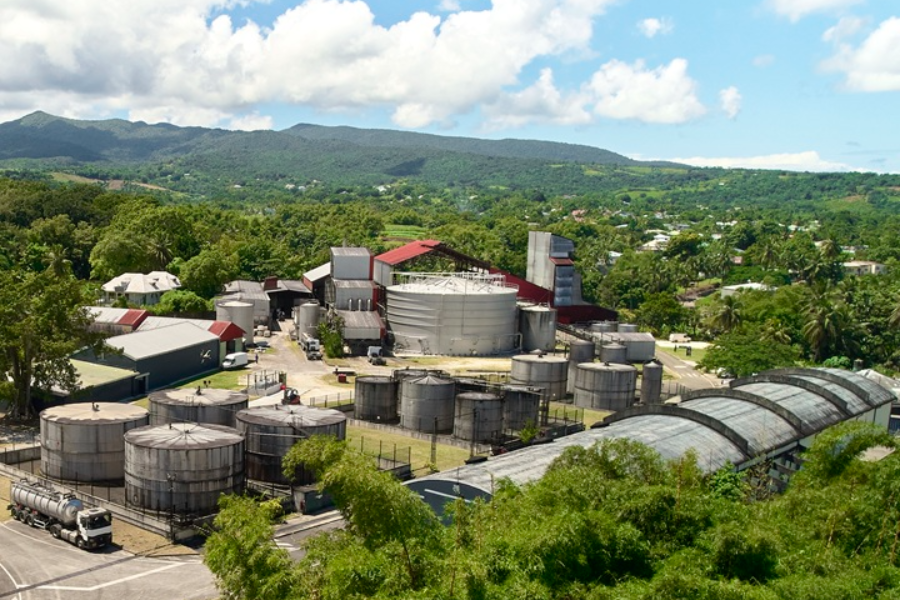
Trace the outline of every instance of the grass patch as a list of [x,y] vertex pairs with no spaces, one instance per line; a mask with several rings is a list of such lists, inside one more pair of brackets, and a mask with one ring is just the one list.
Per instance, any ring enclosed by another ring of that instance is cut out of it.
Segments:
[[[431,445],[429,441],[411,438],[402,434],[348,425],[346,433],[348,443],[351,448],[360,449],[362,444],[367,452],[371,453],[379,448],[379,443],[384,455],[392,455],[395,444],[398,455],[405,457],[406,448],[410,448],[410,456],[411,466],[414,471],[422,469],[431,462]],[[436,467],[441,471],[454,468],[463,465],[469,456],[469,451],[453,446],[437,443],[437,462]]]
[[199,383],[205,380],[211,382],[207,387],[219,389],[236,390],[242,390],[246,388],[248,384],[248,376],[252,376],[252,371],[249,369],[238,369],[236,370],[227,370],[201,376],[180,385],[179,389],[191,388],[192,387],[196,388]]
[[706,355],[707,349],[692,347],[692,351],[691,356],[687,356],[685,351],[683,348],[676,351],[674,348],[664,347],[657,345],[656,350],[661,351],[672,356],[674,356],[682,360],[699,363]]
[[549,414],[550,418],[565,419],[582,422],[588,427],[594,423],[601,420],[612,413],[612,411],[607,411],[584,408],[569,404],[558,402],[550,402]]
[[382,235],[386,237],[394,237],[416,239],[424,237],[427,231],[424,227],[412,225],[405,225],[389,223],[390,224],[386,224]]

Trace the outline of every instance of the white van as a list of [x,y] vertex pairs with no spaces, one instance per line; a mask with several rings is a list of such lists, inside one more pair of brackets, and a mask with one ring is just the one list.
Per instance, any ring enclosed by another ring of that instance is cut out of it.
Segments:
[[236,352],[238,353],[227,354],[224,358],[222,365],[222,369],[237,369],[246,366],[249,362],[249,355],[245,352]]

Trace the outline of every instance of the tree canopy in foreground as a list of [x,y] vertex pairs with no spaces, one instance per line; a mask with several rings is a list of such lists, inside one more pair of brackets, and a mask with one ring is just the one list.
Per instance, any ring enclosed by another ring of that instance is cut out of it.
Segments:
[[606,440],[589,449],[571,448],[557,460],[541,480],[521,488],[500,480],[491,503],[455,503],[449,507],[454,519],[446,527],[424,511],[414,494],[340,442],[323,440],[301,443],[291,457],[320,473],[348,522],[346,528],[307,540],[305,557],[295,564],[272,540],[271,509],[244,498],[226,498],[207,546],[206,560],[216,577],[224,597],[246,599],[312,598],[325,599],[387,598],[612,600],[617,599],[900,599],[900,462],[893,455],[879,462],[862,462],[858,453],[872,445],[894,443],[885,432],[854,422],[823,433],[806,455],[807,463],[783,495],[759,501],[741,477],[728,471],[706,477],[692,455],[670,463],[642,444],[626,440]]

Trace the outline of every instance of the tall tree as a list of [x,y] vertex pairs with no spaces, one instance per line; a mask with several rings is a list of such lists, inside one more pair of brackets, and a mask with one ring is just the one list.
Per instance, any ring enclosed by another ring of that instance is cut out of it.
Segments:
[[0,272],[0,372],[8,376],[0,379],[0,396],[12,406],[9,416],[13,418],[27,418],[33,414],[33,388],[48,390],[55,385],[75,392],[80,384],[68,356],[84,346],[98,346],[102,343],[99,335],[87,331],[92,318],[85,306],[87,300],[83,291],[83,285],[66,272],[60,276],[48,269],[40,272],[13,270]]

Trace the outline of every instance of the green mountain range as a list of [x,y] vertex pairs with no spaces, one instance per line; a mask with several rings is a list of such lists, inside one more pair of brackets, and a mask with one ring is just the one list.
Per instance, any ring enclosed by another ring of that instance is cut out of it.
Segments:
[[596,168],[637,167],[682,167],[671,163],[636,161],[610,151],[582,145],[526,140],[488,140],[386,130],[299,124],[283,131],[240,132],[198,127],[182,127],[122,120],[78,121],[38,112],[0,125],[0,167],[65,168],[75,171],[90,166],[89,172],[102,176],[138,179],[150,183],[168,183],[159,178],[190,173],[196,180],[217,181],[328,181],[346,184],[385,184],[402,177],[434,185],[491,185],[515,188],[541,188],[555,191],[583,187],[581,178],[596,179],[590,172]]

